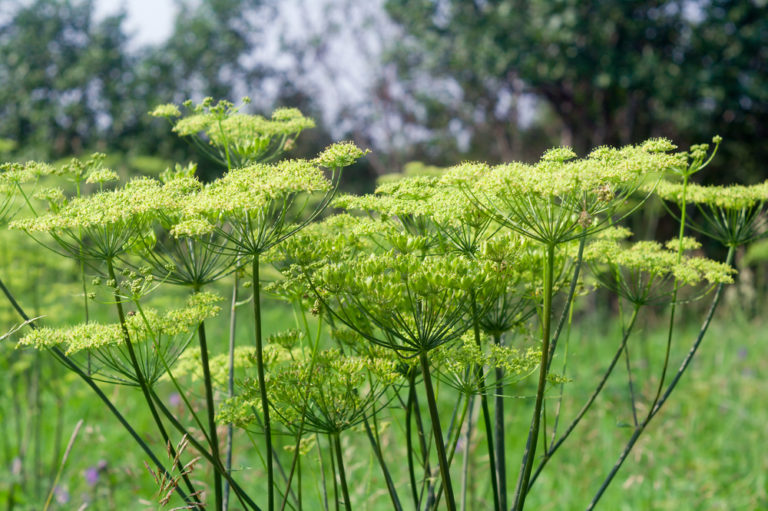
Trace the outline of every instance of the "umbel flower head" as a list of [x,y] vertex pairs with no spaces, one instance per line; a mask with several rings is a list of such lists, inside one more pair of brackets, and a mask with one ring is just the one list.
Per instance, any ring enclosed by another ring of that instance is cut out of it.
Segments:
[[[622,244],[613,239],[599,239],[587,245],[584,252],[584,259],[592,265],[594,274],[602,285],[612,290],[632,303],[639,304],[657,304],[666,303],[675,296],[672,283],[688,286],[703,284],[713,285],[723,283],[732,283],[734,270],[728,265],[701,257],[678,254],[679,240],[673,240],[668,243],[666,248],[655,242],[643,241],[628,245]],[[682,242],[683,248],[687,250],[695,249],[700,245],[694,240],[685,237]]]
[[[325,208],[333,197],[337,188],[342,168],[338,165],[350,163],[365,153],[343,142],[338,149],[335,143],[324,152],[331,155],[314,161],[302,160],[286,160],[273,164],[256,164],[232,170],[220,179],[207,186],[184,205],[184,211],[179,222],[171,231],[173,235],[185,237],[201,237],[216,231],[234,246],[232,250],[239,254],[252,255],[260,254],[294,234],[314,220]],[[330,165],[331,177],[327,178],[321,165]],[[319,200],[314,200],[312,196],[316,191],[322,194]]]
[[[193,204],[204,186],[194,176],[195,165],[185,168],[178,166],[175,172],[167,172],[164,176],[163,193],[166,197],[166,207],[160,208],[155,214],[151,225],[141,238],[139,252],[142,258],[152,269],[155,276],[162,278],[164,282],[198,289],[227,275],[234,269],[235,262],[234,258],[217,249],[218,244],[226,242],[214,233],[204,234],[205,242],[196,242],[188,237],[173,236],[169,233],[179,222],[183,221],[185,213],[185,204]],[[200,223],[204,226],[199,232],[207,230],[208,224],[200,218]]]
[[[176,104],[159,105],[149,115],[167,118],[173,125],[173,131],[183,137],[187,137],[206,154],[227,168],[232,168],[253,163],[271,161],[281,154],[303,130],[315,127],[313,120],[304,116],[296,108],[280,108],[274,111],[270,119],[261,116],[241,113],[233,103],[224,100],[214,103],[213,98],[206,98],[199,104],[193,105],[191,101],[185,102],[184,106],[190,113],[184,117]],[[243,98],[243,104],[250,103],[250,98]]]
[[660,177],[663,172],[681,163],[681,156],[659,152],[675,146],[656,141],[652,144],[647,143],[637,146],[628,146],[618,149],[603,147],[594,150],[587,158],[575,159],[571,149],[561,148],[548,151],[537,164],[510,163],[487,169],[473,165],[461,165],[448,170],[442,180],[447,183],[456,185],[484,211],[496,221],[525,236],[545,244],[554,245],[568,241],[604,227],[607,221],[646,180]]
[[[750,186],[733,185],[729,186],[705,186],[689,183],[685,184],[661,181],[656,188],[655,193],[666,202],[674,204],[679,211],[688,205],[694,205],[700,218],[687,218],[687,225],[707,236],[717,240],[727,246],[740,246],[755,240],[764,235],[764,209],[768,196],[768,181]],[[680,213],[672,212],[679,219]]]
[[[394,361],[390,360],[344,355],[337,349],[317,352],[313,357],[311,353],[278,365],[270,372],[267,387],[270,397],[269,401],[277,420],[294,433],[300,429],[309,433],[340,433],[362,422],[371,412],[385,387],[395,383],[399,378]],[[239,396],[229,401],[219,416],[220,420],[236,422],[240,427],[247,426],[255,420],[252,410],[259,406],[258,387],[253,381],[247,380],[242,385],[243,391]]]
[[[518,382],[534,373],[538,369],[541,362],[541,350],[532,348],[521,351],[515,348],[488,343],[478,346],[471,334],[465,334],[459,343],[437,349],[432,356],[432,362],[438,372],[440,379],[450,386],[468,395],[492,391],[496,385],[503,384],[507,385]],[[499,381],[491,381],[482,376],[477,367],[487,369],[489,375],[498,373],[492,369],[501,369],[504,375],[503,380]]]
[[[423,258],[413,254],[400,254],[390,252],[380,255],[363,256],[335,264],[329,264],[315,273],[311,283],[333,316],[371,342],[396,351],[406,357],[424,353],[461,336],[470,326],[472,320],[468,316],[472,294],[475,290],[495,288],[494,274],[480,262],[459,256],[432,256]],[[371,332],[372,325],[377,331]]]
[[84,257],[100,260],[109,260],[114,259],[133,247],[159,210],[173,208],[177,197],[159,182],[149,178],[137,178],[118,189],[75,198],[50,212],[37,217],[17,220],[11,223],[10,227],[22,230],[33,236],[42,233],[47,233],[62,247],[67,255],[77,258]]
[[19,196],[23,197],[24,201],[31,209],[32,207],[23,185],[33,184],[37,183],[38,179],[42,176],[54,173],[56,171],[49,165],[33,161],[29,161],[24,163],[4,163],[0,164],[0,225],[8,221],[17,213],[20,208],[15,202],[15,197]]
[[358,196],[344,196],[337,199],[333,205],[348,210],[359,210],[375,216],[391,225],[392,229],[381,234],[389,234],[388,244],[399,249],[402,244],[392,236],[422,237],[426,243],[425,250],[439,246],[439,251],[449,251],[472,255],[477,251],[491,222],[491,218],[475,206],[461,191],[433,176],[418,176],[386,181],[380,185],[372,195]]
[[[171,310],[164,313],[151,309],[142,310],[127,317],[127,328],[144,377],[150,383],[157,381],[165,372],[166,365],[170,367],[184,350],[189,340],[189,335],[203,321],[218,314],[220,297],[210,293],[198,293],[189,297],[184,308]],[[137,386],[139,381],[124,345],[124,337],[120,324],[105,324],[90,322],[69,327],[59,328],[42,327],[32,330],[18,342],[17,347],[30,346],[40,350],[58,346],[69,356],[82,352],[88,352],[102,365],[97,371],[100,379]]]

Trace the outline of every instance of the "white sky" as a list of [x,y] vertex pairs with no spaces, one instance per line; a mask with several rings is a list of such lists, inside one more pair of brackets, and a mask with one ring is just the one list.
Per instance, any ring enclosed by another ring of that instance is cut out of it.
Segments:
[[124,26],[128,34],[132,36],[132,47],[162,42],[170,36],[177,7],[174,0],[95,0],[95,13],[96,19],[102,19],[107,16],[119,12],[122,7],[128,13]]

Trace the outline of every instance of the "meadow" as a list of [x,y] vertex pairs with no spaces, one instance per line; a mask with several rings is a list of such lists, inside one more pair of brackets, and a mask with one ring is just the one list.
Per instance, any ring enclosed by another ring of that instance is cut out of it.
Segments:
[[[295,109],[279,109],[269,118],[242,114],[234,104],[207,99],[198,105],[162,105],[152,113],[227,172],[219,179],[201,184],[194,164],[177,165],[154,177],[120,176],[106,166],[104,154],[62,163],[8,163],[2,169],[0,276],[4,295],[0,318],[3,386],[0,401],[3,470],[0,497],[8,509],[524,509],[762,509],[768,507],[765,408],[761,404],[768,368],[759,299],[737,271],[747,247],[763,237],[766,185],[703,187],[690,180],[715,157],[721,138],[680,151],[669,139],[654,139],[621,148],[602,147],[581,158],[568,147],[550,149],[536,164],[468,164],[383,177],[375,194],[360,196],[338,193],[340,176],[368,153],[350,142],[335,143],[311,160],[286,159],[293,140],[315,124]],[[623,225],[641,210],[665,216],[677,226],[671,241],[641,240]]]

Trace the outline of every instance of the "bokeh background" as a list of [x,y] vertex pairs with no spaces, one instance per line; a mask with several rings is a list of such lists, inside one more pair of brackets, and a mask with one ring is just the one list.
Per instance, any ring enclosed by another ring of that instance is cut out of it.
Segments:
[[268,113],[276,106],[296,106],[317,119],[319,128],[303,136],[295,155],[311,154],[331,140],[350,139],[373,150],[365,168],[348,176],[351,188],[371,189],[374,176],[396,171],[411,160],[440,165],[475,159],[493,162],[535,159],[544,149],[557,144],[571,145],[581,154],[598,145],[634,143],[651,136],[669,136],[683,148],[719,134],[726,140],[711,172],[701,178],[713,182],[756,182],[768,176],[768,14],[766,0],[711,0],[586,2],[575,0],[25,0],[1,0],[0,5],[0,139],[4,158],[62,158],[97,150],[118,156],[121,164],[146,173],[173,160],[189,159],[189,150],[162,123],[146,115],[156,104],[210,96],[235,100],[247,94],[254,100],[250,111]]
[[[585,155],[593,146],[636,143],[652,136],[668,136],[683,149],[719,134],[725,139],[712,165],[695,177],[706,183],[754,183],[768,179],[768,4],[766,0],[597,1],[555,0],[0,0],[0,161],[36,159],[61,162],[99,150],[122,176],[156,175],[175,163],[199,162],[204,180],[223,172],[146,112],[159,104],[209,96],[236,101],[247,94],[253,101],[243,109],[267,115],[277,106],[294,106],[316,119],[318,127],[303,133],[289,156],[312,156],[332,141],[348,139],[373,151],[344,178],[347,191],[372,192],[378,177],[417,164],[446,166],[465,160],[534,162],[547,147],[564,144]],[[716,323],[658,423],[651,427],[603,501],[605,509],[734,510],[768,509],[768,407],[768,346],[765,302],[768,291],[768,242],[737,253],[739,284],[731,287]],[[56,490],[53,509],[157,509],[154,485],[137,452],[111,417],[95,405],[90,391],[44,353],[16,350],[8,339],[0,344],[0,505],[9,510],[37,510],[51,488],[69,435],[80,418],[86,423]],[[625,441],[629,429],[616,416],[627,405],[622,382],[607,386],[605,402],[587,424],[530,501],[534,509],[582,509]],[[21,233],[0,230],[0,274],[30,313],[55,323],[82,321],[72,304],[81,300],[78,268],[70,261],[49,254]],[[572,337],[573,397],[566,405],[577,411],[621,331],[614,303],[595,295]],[[658,368],[664,353],[663,311],[643,323],[644,341],[633,346],[641,370]],[[675,222],[657,222],[663,206],[649,201],[631,226],[638,239],[669,239]],[[150,419],[138,412],[135,393],[120,387],[109,394],[148,432]],[[679,362],[698,326],[696,313],[684,322],[672,356]],[[355,489],[362,509],[388,509],[360,484]],[[0,334],[19,323],[14,312],[4,300],[0,301]],[[271,305],[269,324],[278,329],[291,313]],[[366,467],[353,466],[353,476],[365,477]],[[723,254],[704,246],[715,259]]]

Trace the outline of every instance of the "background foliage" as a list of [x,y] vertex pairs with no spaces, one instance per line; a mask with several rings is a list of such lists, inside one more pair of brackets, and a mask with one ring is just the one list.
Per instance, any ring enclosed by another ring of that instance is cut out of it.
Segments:
[[94,0],[35,0],[31,2],[10,1],[0,15],[0,137],[15,141],[15,157],[59,158],[94,150],[125,153],[128,157],[151,154],[161,159],[179,157],[181,145],[145,113],[156,104],[200,97],[254,97],[253,109],[268,112],[276,105],[297,106],[320,121],[321,126],[296,152],[311,154],[330,139],[350,138],[375,150],[370,175],[392,172],[413,158],[441,165],[468,158],[489,161],[529,160],[554,144],[573,145],[578,154],[600,144],[622,145],[662,134],[687,145],[719,133],[727,140],[715,166],[728,178],[710,172],[708,180],[757,182],[766,176],[766,128],[768,121],[768,18],[763,0],[637,1],[626,2],[433,0],[372,2],[288,0],[180,0],[171,36],[161,44],[136,46],[124,28],[126,13],[94,19]]
[[[754,183],[766,179],[768,108],[768,18],[765,0],[704,0],[607,2],[488,0],[396,0],[368,2],[349,0],[180,0],[171,36],[159,44],[137,46],[125,27],[126,14],[95,19],[95,0],[7,0],[0,7],[0,160],[65,159],[97,150],[110,154],[107,164],[125,175],[158,173],[174,162],[189,160],[190,149],[161,122],[146,115],[154,105],[191,98],[252,96],[250,111],[268,113],[276,106],[296,106],[318,120],[318,128],[303,135],[290,155],[314,155],[331,140],[347,138],[373,150],[359,171],[347,173],[346,188],[370,191],[377,176],[397,171],[412,159],[439,166],[475,158],[491,162],[534,159],[548,146],[570,143],[580,155],[594,145],[635,143],[650,136],[668,136],[684,147],[720,133],[726,141],[703,181]],[[672,400],[667,412],[673,419],[652,429],[605,500],[605,508],[712,509],[759,509],[768,505],[767,465],[754,447],[765,443],[766,410],[758,405],[768,382],[767,354],[760,321],[732,314],[733,321],[713,334],[678,393],[687,399]],[[62,510],[84,501],[99,509],[123,509],[155,491],[138,452],[125,453],[123,432],[91,407],[87,391],[50,360],[42,362],[5,344],[0,346],[3,380],[1,419],[3,498],[23,509],[25,496],[46,492],[75,421],[84,417],[87,425],[78,443],[98,449],[99,457],[70,462],[61,494],[55,495]],[[42,312],[66,321],[69,301],[79,292],[76,267],[63,260],[44,256],[27,238],[5,234],[0,242],[0,268],[16,268],[9,282],[35,316]],[[570,485],[543,478],[545,501],[531,500],[535,509],[564,509],[595,483],[588,474],[605,470],[598,456],[560,460]],[[594,451],[616,451],[625,432],[610,413],[625,400],[619,385],[608,389],[606,414],[593,417],[577,441],[599,446]],[[761,314],[765,256],[756,252],[741,259],[741,288],[731,290],[752,302],[745,315]],[[598,370],[588,362],[606,358],[611,350],[593,332],[613,323],[597,316],[597,327],[573,333],[574,367]],[[634,347],[647,366],[659,365],[663,338],[651,334],[648,343]],[[276,325],[290,321],[290,312],[275,306],[265,324]],[[19,322],[4,304],[0,308],[0,333]],[[223,170],[199,156],[202,172],[211,178]],[[685,424],[696,444],[684,444],[676,424]],[[120,389],[114,397],[125,404],[136,396]],[[363,477],[369,467],[357,464],[350,473]],[[656,225],[641,225],[634,231],[653,234]],[[44,291],[38,282],[61,282]],[[366,503],[373,510],[380,495]],[[362,500],[366,488],[354,488]]]

